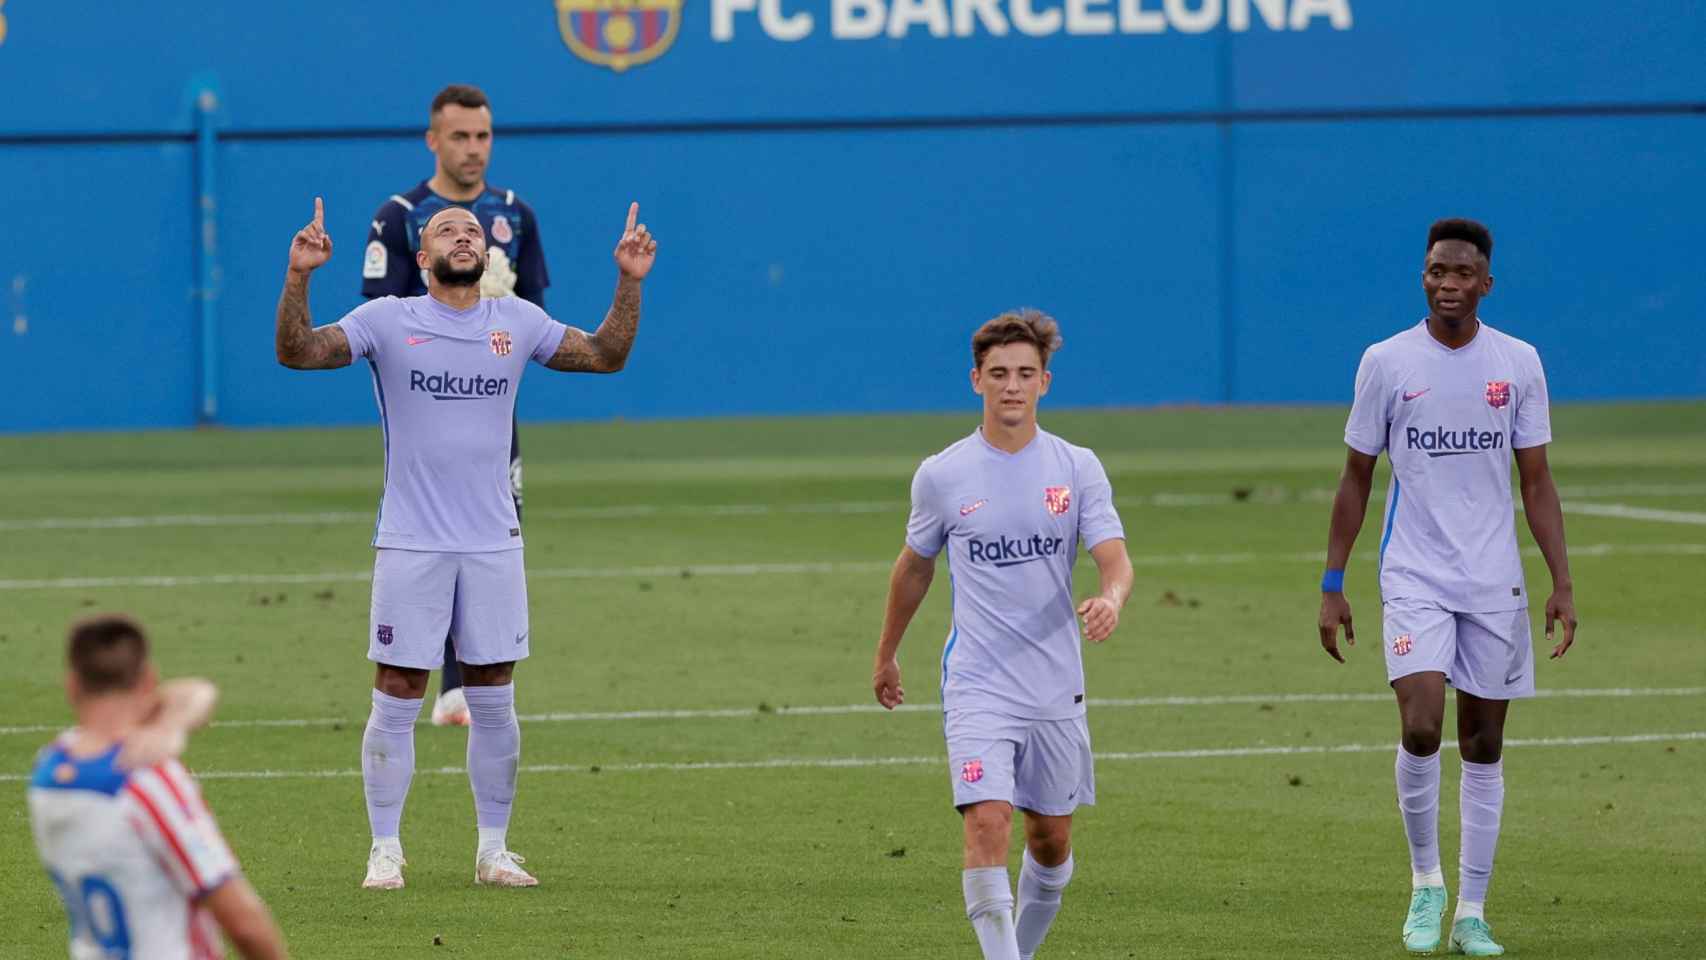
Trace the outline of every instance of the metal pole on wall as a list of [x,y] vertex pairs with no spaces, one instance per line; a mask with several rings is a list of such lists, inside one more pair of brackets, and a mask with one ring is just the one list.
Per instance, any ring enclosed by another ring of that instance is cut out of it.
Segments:
[[217,311],[220,271],[218,260],[218,213],[216,187],[216,139],[215,121],[219,103],[218,93],[211,84],[203,83],[194,92],[196,120],[197,190],[197,209],[199,217],[197,236],[197,274],[196,299],[199,309],[200,379],[200,397],[197,414],[198,423],[205,425],[216,422],[219,410],[219,365]]

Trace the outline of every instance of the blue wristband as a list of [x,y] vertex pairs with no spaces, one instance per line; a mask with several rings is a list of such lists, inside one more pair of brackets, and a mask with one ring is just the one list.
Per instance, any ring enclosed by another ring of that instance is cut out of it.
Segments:
[[1321,585],[1322,592],[1343,592],[1345,570],[1341,569],[1329,569],[1324,572]]

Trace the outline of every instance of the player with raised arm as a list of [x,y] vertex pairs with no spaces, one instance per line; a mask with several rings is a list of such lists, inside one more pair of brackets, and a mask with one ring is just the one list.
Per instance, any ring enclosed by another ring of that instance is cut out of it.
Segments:
[[[426,145],[435,157],[434,175],[413,187],[388,198],[373,216],[363,259],[361,292],[365,298],[421,296],[427,293],[427,272],[416,265],[422,228],[438,211],[457,205],[474,213],[486,235],[487,263],[479,284],[483,297],[517,296],[545,310],[545,290],[550,284],[536,213],[515,191],[494,186],[485,179],[493,145],[493,121],[489,101],[478,87],[454,83],[441,90],[430,103]],[[439,693],[429,714],[435,725],[468,725],[469,717],[452,638],[447,636]],[[511,419],[510,478],[519,520],[522,504],[522,465],[518,426]]]
[[159,683],[142,628],[129,618],[104,614],[73,624],[68,636],[66,689],[77,723],[41,752],[31,777],[28,798],[37,850],[68,911],[70,957],[186,958],[204,960],[223,956],[220,932],[249,960],[285,958],[284,943],[266,908],[243,876],[193,778],[177,760],[191,731],[207,722],[217,696],[211,684],[197,679]]
[[[1360,364],[1344,439],[1349,449],[1332,510],[1318,628],[1323,649],[1342,664],[1336,633],[1342,623],[1348,644],[1355,644],[1350,608],[1343,591],[1344,570],[1362,524],[1378,455],[1385,450],[1392,466],[1379,559],[1386,674],[1396,696],[1402,731],[1395,769],[1397,796],[1412,859],[1412,900],[1401,937],[1407,950],[1424,954],[1438,947],[1447,896],[1438,841],[1440,758],[1446,684],[1454,686],[1461,762],[1461,829],[1459,894],[1449,947],[1472,957],[1501,955],[1484,915],[1503,807],[1502,741],[1509,702],[1534,695],[1535,677],[1527,591],[1516,535],[1509,476],[1514,456],[1527,523],[1550,571],[1553,587],[1543,609],[1552,659],[1563,656],[1573,644],[1577,623],[1561,508],[1546,456],[1551,436],[1546,378],[1534,347],[1480,322],[1477,304],[1492,290],[1490,231],[1474,220],[1438,220],[1430,229],[1421,279],[1429,311],[1424,321],[1366,349]],[[1554,643],[1554,623],[1563,623],[1562,637]]]
[[[953,623],[942,654],[941,693],[954,805],[964,817],[963,888],[967,914],[986,960],[1030,960],[1047,933],[1075,868],[1070,833],[1075,808],[1095,801],[1093,762],[1086,713],[1080,636],[1099,644],[1112,634],[1131,589],[1132,569],[1107,475],[1095,454],[1038,428],[1037,405],[1050,386],[1049,358],[1061,343],[1056,322],[1034,309],[997,316],[973,336],[971,386],[983,399],[982,423],[976,431],[923,462],[914,476],[906,541],[892,572],[873,676],[874,694],[888,710],[904,702],[897,653],[902,637],[932,583],[937,555],[946,549],[952,571]],[[1081,543],[1100,571],[1100,592],[1074,605],[1072,571]],[[1025,836],[1016,913],[1008,868],[1013,809],[1024,813]]]
[[529,656],[529,627],[521,537],[509,482],[508,451],[515,397],[528,359],[559,371],[613,373],[625,366],[639,324],[642,284],[654,264],[657,245],[632,204],[614,254],[619,274],[612,306],[594,333],[565,326],[519,297],[482,298],[479,284],[489,256],[483,229],[473,212],[449,206],[425,223],[416,265],[429,272],[427,296],[372,299],[333,324],[313,328],[308,307],[309,275],[332,255],[318,197],[314,217],[292,240],[287,274],[277,311],[276,350],[280,363],[296,369],[329,369],[366,359],[372,374],[386,449],[384,490],[376,526],[368,657],[376,663],[372,707],[363,740],[362,769],[372,836],[365,887],[391,889],[403,886],[400,817],[414,769],[414,732],[431,670],[441,664],[447,631],[457,637],[471,719],[466,761],[477,813],[476,883],[526,887],[538,883],[507,848],[507,828],[516,787],[520,742],[512,679],[516,662]]

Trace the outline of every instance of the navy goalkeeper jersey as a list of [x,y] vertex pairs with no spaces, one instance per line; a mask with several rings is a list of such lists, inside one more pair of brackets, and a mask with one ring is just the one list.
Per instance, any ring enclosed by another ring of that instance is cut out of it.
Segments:
[[453,201],[436,194],[425,180],[409,192],[391,196],[377,212],[371,224],[363,264],[362,296],[370,299],[389,295],[403,297],[426,295],[427,287],[423,270],[416,265],[416,254],[420,247],[420,231],[434,214],[453,205],[472,211],[485,231],[489,263],[481,285],[484,296],[515,295],[544,309],[544,290],[550,283],[533,210],[512,191],[490,186],[471,202]]

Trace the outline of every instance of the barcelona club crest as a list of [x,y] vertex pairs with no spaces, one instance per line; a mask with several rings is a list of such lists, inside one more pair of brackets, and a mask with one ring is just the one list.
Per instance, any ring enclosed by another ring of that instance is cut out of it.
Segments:
[[1069,510],[1071,502],[1070,487],[1064,486],[1045,487],[1044,496],[1044,505],[1050,513],[1057,516],[1065,514]]
[[1494,408],[1503,408],[1509,403],[1510,395],[1510,381],[1497,380],[1499,381],[1488,381],[1485,394],[1488,404]]
[[573,53],[589,62],[609,67],[618,73],[653,60],[670,48],[678,33],[685,0],[555,0],[560,31],[564,41]]
[[489,332],[489,342],[491,350],[496,356],[503,357],[510,355],[512,351],[512,339],[509,331],[498,330]]

